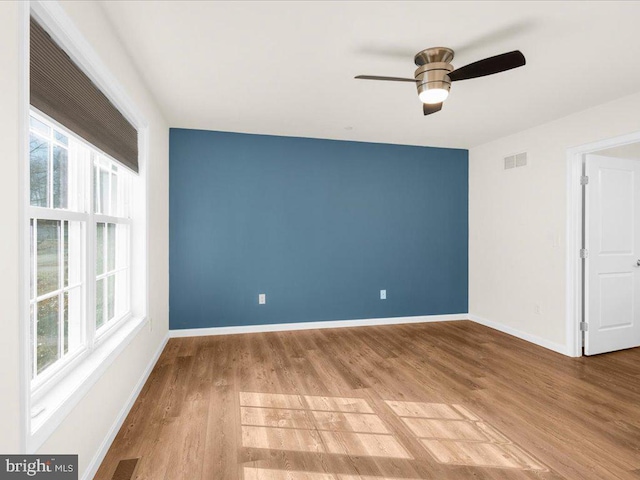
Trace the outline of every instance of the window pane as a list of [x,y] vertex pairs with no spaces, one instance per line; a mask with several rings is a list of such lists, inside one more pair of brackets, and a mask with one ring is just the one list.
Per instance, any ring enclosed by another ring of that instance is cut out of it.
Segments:
[[107,267],[107,271],[113,271],[116,267],[116,261],[115,263],[116,255],[116,224],[109,223],[111,224],[107,224],[108,232],[108,238],[107,242],[108,246],[107,259],[108,264]]
[[64,310],[63,313],[63,327],[64,331],[63,350],[63,354],[67,354],[69,345],[69,296],[67,291],[63,295],[64,300],[63,305]]
[[111,204],[110,215],[117,216],[121,214],[118,208],[118,177],[115,173],[111,173]]
[[52,220],[37,220],[37,295],[40,296],[59,288],[59,231],[61,222]]
[[130,176],[123,171],[124,175],[121,176],[119,185],[120,191],[120,198],[119,203],[121,211],[119,213],[120,216],[125,217],[130,217],[130,206],[131,184],[131,180]]
[[97,223],[96,238],[96,275],[101,275],[104,271],[104,237],[105,223]]
[[65,352],[68,344],[68,352],[72,353],[83,345],[83,312],[82,308],[83,304],[83,287],[77,287],[65,292],[69,302],[65,305]]
[[[32,237],[31,255],[37,271],[36,291],[31,293],[35,297],[44,295],[61,288],[68,288],[70,282],[76,285],[81,282],[82,248],[83,222],[75,222],[31,219]],[[35,328],[31,327],[33,348],[35,349],[34,373],[39,374],[66,354],[70,353],[83,345],[83,286],[81,285],[35,304]],[[35,248],[33,245],[35,227]]]
[[93,169],[93,188],[94,196],[93,194],[94,208],[94,213],[102,213],[101,206],[99,200],[100,196],[99,187],[98,177],[99,173],[99,170],[94,164]]
[[58,359],[59,310],[58,306],[59,302],[59,296],[53,297],[38,303],[37,310],[37,373],[40,373]]
[[104,279],[99,279],[96,284],[96,329],[101,327],[105,323],[104,306]]
[[65,264],[67,273],[66,282],[66,286],[80,284],[83,280],[83,270],[85,265],[83,255],[83,247],[85,222],[66,222],[65,233],[67,236],[65,240],[65,247],[68,251],[68,258],[65,254]]
[[49,143],[35,135],[30,135],[30,202],[32,206],[48,207],[48,175]]
[[59,142],[65,145],[66,147],[68,144],[68,137],[61,133],[57,131],[54,131],[54,138]]
[[50,134],[50,127],[45,124],[34,117],[32,115],[30,118],[30,128],[39,132],[48,137]]
[[115,290],[115,318],[118,319],[125,315],[129,310],[129,286],[128,278],[129,273],[128,270],[118,272],[116,275]]
[[31,350],[30,354],[31,372],[32,379],[35,375],[35,370],[37,366],[35,361],[33,361],[33,356],[36,351],[37,353],[37,339],[35,333],[35,328],[34,328],[36,321],[35,317],[36,307],[37,306],[33,303],[30,304],[29,323],[29,330]]
[[108,201],[109,195],[109,173],[101,168],[100,171],[100,197],[101,213],[106,214],[110,214],[108,207],[110,202]]
[[54,145],[53,150],[53,204],[54,208],[68,208],[68,153],[67,149],[56,145]]
[[63,287],[67,287],[69,284],[69,222],[64,221],[66,222],[62,222],[63,232],[63,258],[64,272]]
[[34,220],[30,218],[30,261],[29,266],[30,288],[30,299],[34,299],[36,294],[35,291],[34,273],[35,259],[34,236]]
[[113,320],[115,313],[114,309],[115,303],[115,282],[116,278],[114,274],[108,277],[108,291],[107,296],[108,310],[108,321]]
[[117,225],[116,246],[116,268],[123,268],[128,267],[129,257],[129,235],[130,229],[128,225],[121,224]]

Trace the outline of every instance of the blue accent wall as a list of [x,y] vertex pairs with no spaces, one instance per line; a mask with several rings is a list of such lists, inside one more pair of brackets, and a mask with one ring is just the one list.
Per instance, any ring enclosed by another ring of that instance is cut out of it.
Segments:
[[[170,329],[464,313],[468,311],[468,151],[462,150],[178,129],[170,129]],[[267,305],[258,305],[258,293],[267,294]],[[387,289],[387,300],[380,300],[380,289]]]

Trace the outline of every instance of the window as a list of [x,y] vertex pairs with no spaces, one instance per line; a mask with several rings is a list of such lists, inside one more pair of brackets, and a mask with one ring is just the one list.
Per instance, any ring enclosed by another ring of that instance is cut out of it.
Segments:
[[32,391],[34,395],[44,392],[53,381],[87,355],[123,321],[131,315],[131,202],[134,176],[128,169],[33,109],[30,116],[29,180],[30,270],[30,330]]
[[21,270],[20,287],[22,355],[25,452],[37,452],[73,408],[146,325],[153,331],[148,315],[147,157],[148,123],[142,111],[128,98],[118,80],[96,54],[89,43],[62,10],[47,2],[31,2],[23,10],[23,38],[28,44],[21,67],[28,76],[28,103],[21,136],[24,155],[20,177],[21,201]]

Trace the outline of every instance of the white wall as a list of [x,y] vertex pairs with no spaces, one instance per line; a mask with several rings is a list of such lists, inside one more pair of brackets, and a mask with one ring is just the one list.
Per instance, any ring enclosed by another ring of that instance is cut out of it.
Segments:
[[[600,140],[640,131],[640,93],[604,104],[543,125],[470,149],[469,172],[469,314],[511,332],[558,350],[565,350],[566,261],[567,183],[567,149]],[[507,170],[503,170],[503,156],[528,151],[528,166]],[[540,306],[540,314],[535,313],[535,305]]]
[[[149,158],[149,309],[153,330],[144,327],[41,448],[42,453],[79,453],[81,475],[94,457],[117,417],[168,331],[168,126],[135,69],[98,3],[91,1],[80,2],[64,1],[61,5],[148,121],[150,129]],[[0,2],[0,64],[4,66],[0,79],[0,128],[3,140],[0,144],[0,157],[4,171],[0,178],[0,200],[4,208],[3,231],[0,237],[0,301],[3,306],[0,332],[0,452],[20,451],[19,383],[18,296],[18,226],[19,222],[18,159],[19,144],[18,121],[20,111],[18,91],[20,68],[19,43],[19,2]]]
[[17,160],[19,153],[19,130],[17,120],[20,114],[20,107],[18,94],[20,77],[19,36],[19,6],[17,2],[0,2],[0,64],[2,68],[0,76],[0,162],[3,168],[0,176],[0,203],[3,209],[3,225],[0,237],[0,299],[1,310],[0,320],[0,451],[8,453],[20,451],[20,421],[19,334],[18,272],[19,240],[19,165]]
[[614,157],[618,158],[633,159],[640,159],[640,142],[636,143],[633,143],[607,149],[596,152],[599,155]]

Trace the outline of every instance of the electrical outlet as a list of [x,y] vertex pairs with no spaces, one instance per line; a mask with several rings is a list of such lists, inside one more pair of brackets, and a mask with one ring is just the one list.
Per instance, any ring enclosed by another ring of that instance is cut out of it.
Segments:
[[380,290],[380,299],[385,300],[387,298],[387,294],[386,290]]
[[542,314],[541,313],[541,308],[539,304],[535,304],[537,305],[534,305],[534,313],[538,315]]
[[264,294],[259,294],[259,304],[261,305],[266,304],[266,294],[262,293]]

